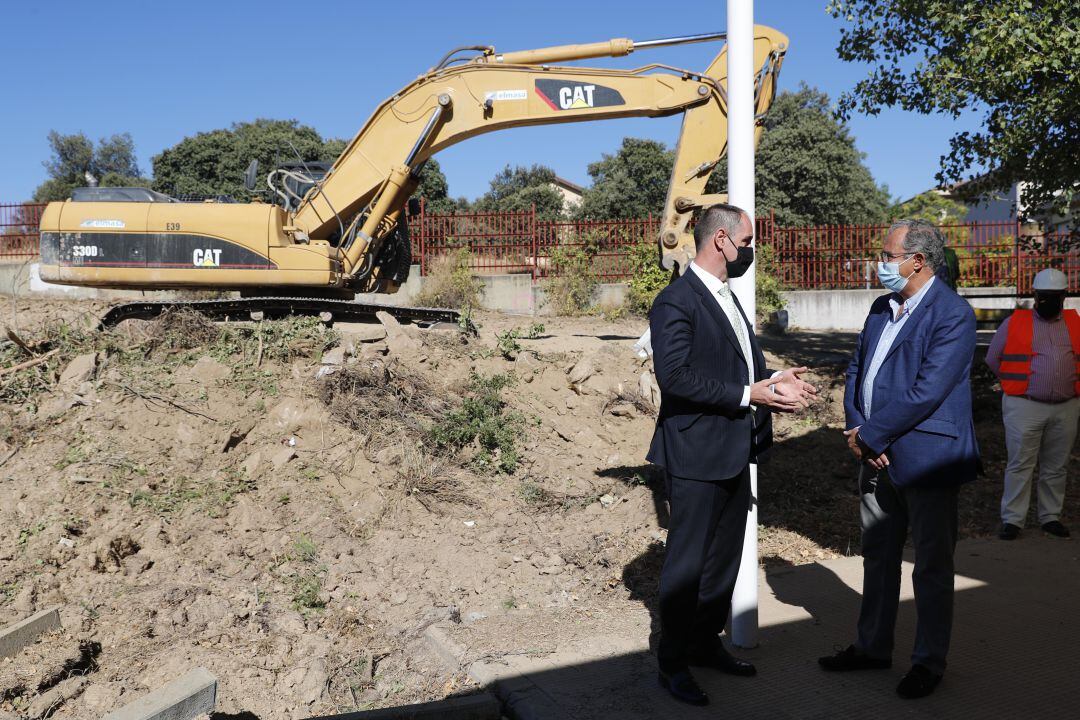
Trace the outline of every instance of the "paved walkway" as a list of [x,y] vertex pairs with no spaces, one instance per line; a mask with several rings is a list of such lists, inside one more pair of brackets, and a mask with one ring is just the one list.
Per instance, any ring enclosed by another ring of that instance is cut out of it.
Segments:
[[909,566],[906,562],[893,670],[830,675],[818,669],[815,658],[851,641],[860,598],[861,558],[847,558],[762,573],[760,592],[760,647],[740,653],[758,664],[757,678],[736,678],[701,669],[696,674],[712,699],[711,707],[700,709],[677,704],[657,687],[655,661],[642,640],[591,638],[590,647],[606,647],[603,656],[566,649],[542,659],[512,658],[502,664],[476,663],[471,670],[480,681],[497,681],[496,688],[517,720],[565,720],[671,718],[767,718],[771,720],[845,718],[933,718],[1080,717],[1080,542],[1042,538],[1030,529],[1020,541],[1005,543],[994,539],[963,541],[957,549],[956,618],[948,673],[933,697],[908,702],[895,696],[894,687],[908,667],[915,616]]

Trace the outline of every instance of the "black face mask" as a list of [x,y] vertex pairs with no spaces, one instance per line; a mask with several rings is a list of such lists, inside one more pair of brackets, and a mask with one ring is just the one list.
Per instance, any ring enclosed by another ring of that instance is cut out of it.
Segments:
[[727,273],[729,278],[738,278],[745,274],[754,260],[754,252],[752,247],[737,247],[737,258],[733,261],[727,261]]
[[1049,320],[1055,318],[1062,312],[1064,300],[1064,296],[1041,296],[1036,298],[1035,303],[1035,309],[1042,318]]

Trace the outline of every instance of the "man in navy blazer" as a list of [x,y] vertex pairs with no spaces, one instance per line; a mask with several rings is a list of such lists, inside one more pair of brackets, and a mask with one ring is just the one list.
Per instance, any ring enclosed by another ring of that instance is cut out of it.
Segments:
[[814,389],[798,377],[806,368],[769,372],[751,325],[726,281],[745,272],[752,262],[753,227],[745,211],[722,203],[703,210],[694,229],[697,256],[684,274],[658,294],[649,316],[656,379],[661,392],[661,407],[648,459],[666,470],[670,513],[665,559],[661,573],[659,607],[661,633],[657,652],[661,683],[677,700],[703,706],[709,701],[689,672],[689,665],[708,666],[735,675],[755,675],[754,665],[730,655],[719,641],[729,613],[751,500],[749,464],[771,440],[770,410],[789,412],[807,406]]
[[864,566],[863,596],[855,643],[838,654],[818,659],[823,668],[834,671],[890,668],[901,578],[901,561],[909,526],[915,551],[914,582],[917,622],[911,669],[896,688],[903,698],[923,697],[934,691],[945,669],[953,616],[954,551],[957,535],[957,501],[959,486],[975,479],[979,466],[979,452],[974,430],[969,378],[976,341],[976,320],[969,304],[934,274],[944,264],[944,239],[936,226],[921,220],[901,220],[890,227],[878,267],[879,280],[893,292],[877,299],[872,305],[847,372],[845,396],[846,434],[850,449],[860,464],[861,519]]

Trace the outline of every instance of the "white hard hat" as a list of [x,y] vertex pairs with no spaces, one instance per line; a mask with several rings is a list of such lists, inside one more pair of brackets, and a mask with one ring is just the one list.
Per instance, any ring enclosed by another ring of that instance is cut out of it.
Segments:
[[1034,278],[1032,286],[1033,290],[1048,291],[1064,291],[1068,289],[1068,281],[1067,277],[1062,271],[1052,268],[1048,268],[1037,273]]

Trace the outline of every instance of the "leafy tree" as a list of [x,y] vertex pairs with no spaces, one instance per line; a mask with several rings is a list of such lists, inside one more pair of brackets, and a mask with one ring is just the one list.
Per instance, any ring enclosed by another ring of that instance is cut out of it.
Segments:
[[988,171],[955,190],[970,197],[1007,189],[1020,180],[1026,182],[1025,206],[1067,209],[1080,187],[1080,66],[1076,50],[1080,43],[1080,21],[1075,0],[832,0],[828,11],[845,22],[837,52],[842,60],[872,65],[868,76],[840,98],[839,111],[845,117],[856,111],[875,115],[884,107],[899,107],[912,111],[958,116],[965,111],[983,111],[979,131],[954,134],[935,179],[943,186],[969,178],[981,169]]
[[452,199],[448,193],[449,187],[448,182],[437,160],[430,158],[420,171],[420,182],[414,197],[423,198],[425,205],[425,213],[436,214],[447,214],[467,210],[469,204],[465,198]]
[[617,154],[603,154],[602,159],[589,165],[588,170],[593,184],[584,191],[581,204],[575,214],[581,218],[600,219],[643,218],[651,214],[658,216],[662,213],[670,181],[670,176],[674,161],[674,153],[659,141],[629,137],[625,137]]
[[[837,121],[829,107],[829,98],[825,93],[804,85],[796,92],[784,92],[778,95],[763,120],[764,131],[757,151],[755,178],[756,207],[760,215],[774,209],[778,225],[795,227],[816,225],[873,223],[883,221],[889,202],[887,188],[877,185],[863,161],[865,156],[854,146],[854,139],[845,125]],[[726,187],[727,163],[725,156],[714,171],[711,181],[717,181],[717,187]]]
[[537,220],[555,220],[563,217],[563,198],[554,185],[556,175],[552,169],[539,165],[534,165],[529,168],[519,166],[511,168],[508,164],[491,182],[489,191],[479,198],[473,208],[481,212],[507,212],[526,211],[535,205]]
[[87,186],[87,174],[91,175],[101,186],[148,186],[148,180],[142,178],[135,155],[134,143],[129,133],[117,134],[99,140],[97,146],[83,133],[63,135],[55,131],[50,131],[48,138],[52,156],[43,163],[49,175],[48,179],[35,190],[33,197],[36,202],[47,202],[69,198],[73,188]]
[[[339,139],[324,140],[315,129],[292,120],[258,119],[252,122],[235,123],[229,128],[200,133],[186,138],[153,158],[154,189],[171,194],[228,195],[238,198],[247,198],[251,194],[243,187],[243,175],[251,160],[258,160],[262,179],[279,164],[297,161],[297,153],[303,161],[334,161],[342,150],[346,142]],[[265,184],[261,183],[256,193],[262,193]]]
[[[765,130],[756,155],[756,207],[761,214],[774,209],[778,224],[790,226],[879,222],[884,219],[889,200],[886,189],[876,185],[848,129],[833,117],[826,94],[804,86],[797,92],[780,93],[763,120]],[[655,216],[663,211],[675,154],[659,142],[627,137],[616,155],[606,155],[588,168],[594,184],[585,191],[579,216],[597,219]],[[708,193],[725,192],[727,177],[726,155],[714,170],[705,188]]]
[[933,223],[942,224],[952,224],[962,222],[967,214],[967,205],[952,199],[935,190],[929,190],[902,203],[897,203],[890,207],[887,214],[889,220],[905,218],[926,220]]

